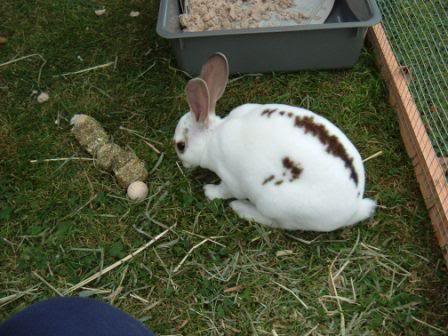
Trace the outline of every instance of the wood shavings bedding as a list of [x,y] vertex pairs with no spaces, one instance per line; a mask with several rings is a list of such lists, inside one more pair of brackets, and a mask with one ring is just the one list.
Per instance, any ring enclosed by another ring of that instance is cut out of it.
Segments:
[[323,23],[333,7],[334,0],[185,0],[185,13],[179,16],[180,23],[184,31],[193,32],[212,30],[237,29],[242,29],[266,27],[293,25],[308,23]]

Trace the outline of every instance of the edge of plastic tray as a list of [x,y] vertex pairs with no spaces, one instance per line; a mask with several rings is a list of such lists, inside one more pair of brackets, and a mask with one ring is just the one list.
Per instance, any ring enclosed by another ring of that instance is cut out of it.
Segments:
[[157,23],[157,34],[166,39],[178,39],[221,36],[250,35],[254,34],[290,32],[299,31],[326,30],[331,29],[356,28],[372,27],[382,21],[381,13],[375,0],[366,0],[372,13],[372,17],[365,21],[337,23],[330,23],[289,26],[246,29],[221,30],[198,32],[170,32],[165,28],[167,8],[169,0],[161,0],[159,9],[159,13]]

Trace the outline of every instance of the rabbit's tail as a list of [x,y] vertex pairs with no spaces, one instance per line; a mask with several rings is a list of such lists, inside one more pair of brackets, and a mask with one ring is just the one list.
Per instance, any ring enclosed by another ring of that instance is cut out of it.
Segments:
[[367,219],[373,216],[374,213],[377,206],[377,202],[371,199],[365,198],[361,200],[360,200],[358,209],[354,215],[352,217],[349,225],[353,225],[359,222]]

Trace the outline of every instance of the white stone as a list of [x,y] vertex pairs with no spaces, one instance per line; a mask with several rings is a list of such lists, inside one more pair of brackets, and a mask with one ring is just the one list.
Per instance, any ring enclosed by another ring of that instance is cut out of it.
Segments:
[[97,16],[101,16],[105,14],[106,13],[106,9],[97,9],[96,11],[95,9],[95,13]]
[[137,181],[130,184],[127,190],[127,195],[130,200],[137,201],[139,202],[144,200],[148,194],[148,189],[147,185],[143,182],[139,181]]
[[43,103],[49,100],[49,94],[45,92],[41,92],[37,97],[38,104],[39,103]]

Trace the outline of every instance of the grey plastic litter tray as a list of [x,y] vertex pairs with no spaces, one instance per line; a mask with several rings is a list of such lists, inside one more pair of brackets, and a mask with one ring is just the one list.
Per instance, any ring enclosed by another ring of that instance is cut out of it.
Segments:
[[180,26],[178,17],[180,12],[178,0],[161,0],[157,27],[157,31],[160,36],[170,40],[178,65],[181,69],[193,75],[197,75],[202,65],[210,55],[216,52],[221,52],[226,55],[229,61],[231,73],[259,73],[266,72],[348,68],[353,66],[359,57],[368,27],[372,26],[380,22],[381,18],[380,12],[375,0],[336,0],[332,11],[324,24],[313,24],[250,29],[226,30],[195,32],[183,32]]

